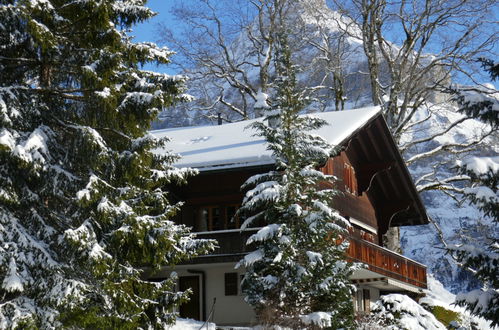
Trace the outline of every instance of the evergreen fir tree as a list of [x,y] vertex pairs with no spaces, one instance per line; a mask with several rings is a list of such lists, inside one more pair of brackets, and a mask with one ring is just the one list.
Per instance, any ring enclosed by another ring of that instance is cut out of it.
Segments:
[[[454,99],[460,106],[459,111],[471,117],[478,119],[491,125],[496,128],[499,126],[499,102],[498,91],[492,86],[486,84],[473,87],[450,88],[449,92],[454,95]],[[495,81],[499,76],[499,63],[495,63],[488,59],[478,59],[482,63],[482,67],[490,74],[492,80]]]
[[171,265],[209,249],[212,242],[194,240],[187,228],[175,225],[169,220],[180,205],[169,203],[167,193],[162,189],[167,183],[184,181],[194,171],[174,169],[171,164],[176,158],[174,154],[158,155],[151,151],[166,143],[147,134],[150,124],[160,109],[182,99],[182,78],[141,70],[143,63],[168,63],[171,53],[150,43],[133,43],[127,32],[132,25],[151,18],[155,14],[144,6],[145,0],[72,1],[56,0],[0,0],[0,311],[0,328],[78,328],[111,329],[161,328],[174,321],[173,307],[188,298],[184,292],[173,293],[174,277],[156,284],[140,278],[145,266],[157,270],[160,266]]
[[[499,156],[493,157],[471,157],[458,162],[458,169],[460,173],[467,175],[471,178],[472,186],[464,189],[464,196],[482,212],[484,217],[489,217],[494,225],[485,233],[486,237],[481,237],[486,243],[487,248],[483,249],[476,246],[471,239],[469,244],[465,244],[449,247],[450,253],[454,255],[461,266],[471,270],[475,276],[482,284],[482,288],[466,293],[459,294],[456,300],[458,305],[464,306],[472,313],[490,320],[493,326],[499,326],[499,195]],[[489,88],[468,90],[455,90],[456,99],[461,106],[461,111],[467,114],[490,124],[495,127],[499,127],[499,98],[496,91]],[[485,68],[489,71],[492,79],[496,80],[499,75],[499,63],[494,64],[492,61],[482,60]]]
[[334,150],[328,142],[309,132],[326,125],[325,121],[309,116],[298,116],[307,99],[297,90],[295,73],[285,35],[280,33],[278,50],[275,58],[278,77],[275,99],[264,121],[257,122],[251,125],[266,140],[275,160],[275,171],[253,176],[243,185],[243,189],[248,189],[239,213],[245,219],[242,229],[262,221],[267,224],[248,239],[247,244],[256,249],[238,263],[246,268],[242,289],[248,301],[255,309],[262,324],[292,327],[348,328],[352,326],[353,312],[351,296],[353,287],[349,283],[349,276],[353,270],[352,265],[345,261],[345,251],[348,245],[342,238],[347,232],[348,222],[330,207],[336,192],[332,187],[333,178],[316,169],[327,160]]

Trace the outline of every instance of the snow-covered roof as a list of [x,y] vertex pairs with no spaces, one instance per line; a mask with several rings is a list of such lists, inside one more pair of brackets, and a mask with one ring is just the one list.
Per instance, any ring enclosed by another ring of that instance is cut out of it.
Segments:
[[[262,137],[254,136],[255,130],[246,127],[256,120],[263,120],[257,119],[221,125],[213,126],[186,127],[158,130],[150,132],[155,136],[160,137],[168,136],[172,141],[166,145],[168,149],[183,156],[174,166],[197,168],[202,171],[209,170],[264,165],[273,163],[271,152],[266,149],[266,142]],[[314,132],[326,139],[334,145],[339,145],[347,139],[357,130],[366,124],[380,112],[379,106],[350,110],[318,113],[312,114],[325,120],[330,124]]]

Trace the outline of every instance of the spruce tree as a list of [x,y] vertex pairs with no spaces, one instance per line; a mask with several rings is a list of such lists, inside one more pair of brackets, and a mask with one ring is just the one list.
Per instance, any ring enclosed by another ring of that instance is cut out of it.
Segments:
[[258,135],[265,138],[275,160],[275,170],[249,178],[241,188],[248,190],[238,214],[245,218],[242,228],[262,222],[266,225],[248,239],[247,244],[254,248],[239,264],[246,268],[242,289],[248,303],[254,307],[261,323],[268,325],[278,325],[296,328],[310,327],[347,328],[352,327],[353,311],[351,296],[353,287],[348,283],[353,266],[346,262],[345,251],[348,245],[342,238],[347,232],[348,222],[330,207],[336,192],[332,187],[333,177],[322,173],[318,168],[334,153],[334,148],[320,136],[314,135],[311,131],[326,125],[325,121],[315,117],[298,115],[305,105],[306,97],[297,90],[295,72],[285,34],[281,33],[278,39],[279,46],[275,57],[278,80],[273,102],[264,121],[258,121],[251,125]]
[[[491,321],[493,326],[499,326],[499,193],[499,156],[493,157],[470,157],[458,162],[458,170],[461,174],[468,175],[471,179],[471,186],[464,189],[465,198],[476,206],[482,213],[484,218],[489,218],[493,225],[485,233],[485,237],[478,238],[485,242],[486,248],[477,247],[473,242],[476,238],[467,238],[468,243],[449,247],[449,251],[457,260],[461,266],[472,271],[475,276],[482,284],[482,288],[469,292],[459,294],[456,300],[457,304],[465,307],[472,313]],[[460,111],[480,120],[488,123],[496,128],[499,127],[499,99],[497,91],[488,87],[476,89],[454,90],[456,100],[460,106]],[[494,81],[499,77],[499,64],[486,60],[481,60],[484,66],[490,74]]]
[[150,43],[134,43],[128,33],[132,26],[153,16],[153,12],[144,6],[145,0],[72,1],[56,0],[0,0],[0,307],[0,328],[78,328],[111,329],[161,328],[174,321],[173,308],[188,297],[185,293],[173,291],[174,277],[158,283],[146,282],[141,276],[145,268],[156,270],[161,266],[171,265],[209,249],[212,242],[194,240],[187,228],[175,225],[170,219],[180,205],[168,202],[168,194],[161,188],[172,182],[183,182],[193,171],[174,169],[171,165],[177,156],[153,154],[152,149],[164,146],[166,140],[157,140],[147,133],[151,122],[161,108],[182,100],[183,79],[177,77],[141,70],[144,63],[168,63],[171,52]]

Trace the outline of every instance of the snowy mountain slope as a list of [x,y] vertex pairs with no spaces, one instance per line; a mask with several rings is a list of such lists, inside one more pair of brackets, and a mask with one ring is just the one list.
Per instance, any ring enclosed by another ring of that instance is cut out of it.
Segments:
[[[452,197],[460,195],[440,190],[430,190],[421,192],[422,200],[431,219],[437,224],[438,228],[433,225],[401,228],[401,241],[402,249],[405,255],[428,265],[428,269],[446,288],[455,293],[476,288],[477,284],[469,273],[459,268],[452,258],[447,254],[440,236],[449,244],[456,244],[462,241],[464,234],[477,245],[482,244],[479,238],[488,233],[499,236],[499,228],[494,227],[490,219],[483,219],[479,211],[473,206],[465,202],[460,204]],[[489,137],[479,149],[459,155],[454,155],[447,153],[437,154],[428,158],[415,161],[408,166],[419,190],[437,181],[442,181],[452,177],[457,177],[454,167],[457,160],[472,154],[498,154],[498,147],[494,137]],[[456,112],[453,105],[434,105],[420,109],[418,114],[414,117],[414,122],[418,122],[432,114],[432,119],[423,122],[413,127],[404,134],[400,143],[402,147],[412,141],[418,140],[445,130],[452,122],[456,122],[464,116]],[[446,133],[432,140],[408,149],[404,157],[408,161],[416,156],[447,144],[464,144],[473,139],[480,133],[488,129],[488,126],[476,120],[466,120]],[[422,178],[430,174],[427,180]]]

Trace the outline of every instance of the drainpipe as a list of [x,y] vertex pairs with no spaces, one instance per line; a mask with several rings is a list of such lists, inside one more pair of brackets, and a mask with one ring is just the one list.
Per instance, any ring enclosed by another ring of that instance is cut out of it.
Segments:
[[189,269],[186,271],[193,274],[197,274],[201,275],[202,291],[202,321],[206,321],[206,276],[205,271],[199,270],[195,270]]

